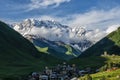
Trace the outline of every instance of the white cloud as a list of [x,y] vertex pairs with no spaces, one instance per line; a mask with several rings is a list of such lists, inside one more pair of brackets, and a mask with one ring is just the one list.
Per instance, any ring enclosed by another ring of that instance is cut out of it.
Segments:
[[61,17],[53,16],[45,15],[41,15],[43,16],[39,16],[31,17],[31,19],[43,20],[47,20],[59,22],[62,24],[67,25],[69,24],[67,20],[67,17]]
[[104,37],[108,34],[111,33],[111,32],[116,30],[120,25],[120,12],[119,7],[115,8],[114,8],[110,10],[105,10],[107,11],[103,10],[94,10],[87,12],[83,14],[74,14],[71,19],[72,20],[68,21],[68,23],[71,27],[78,26],[85,26],[87,30],[88,29],[92,29],[93,31],[86,34],[86,37],[90,39],[91,40],[98,41]]
[[99,29],[96,29],[92,31],[86,33],[86,37],[90,40],[96,42],[98,41],[107,35],[106,32]]
[[84,27],[83,26],[87,28],[85,29],[93,29],[94,31],[87,33],[86,36],[87,37],[91,40],[97,41],[104,37],[111,32],[117,29],[120,25],[119,26],[120,22],[120,12],[119,7],[115,7],[117,8],[114,8],[110,10],[94,10],[81,14],[82,13],[78,14],[69,15],[65,17],[61,17],[47,16],[43,16],[40,18],[45,19],[52,20],[56,20],[64,24],[68,25],[72,27],[76,27],[80,26]]
[[88,29],[95,29],[99,28],[101,30],[106,30],[109,26],[113,25],[120,24],[120,18],[119,14],[120,16],[120,11],[119,9],[120,7],[115,7],[117,8],[114,8],[110,10],[95,10],[89,11],[85,13],[81,13],[69,15],[64,17],[60,17],[54,16],[44,15],[38,18],[45,20],[48,19],[48,20],[52,20],[59,21],[59,22],[70,26],[73,27],[83,26],[87,28]]
[[63,18],[50,16],[43,15],[45,16],[42,16],[38,19],[44,20],[48,20],[53,21],[62,22],[63,20]]
[[[119,17],[120,11],[119,9],[120,7],[116,7],[118,8],[114,8],[110,10],[94,10],[84,13],[75,14],[69,15],[65,17],[60,17],[54,16],[44,15],[40,17],[35,17],[36,19],[45,20],[54,20],[60,22],[60,23],[68,25],[72,27],[77,27],[81,26],[86,28],[84,29],[90,30],[88,29],[92,30],[91,29],[94,31],[91,31],[86,34],[86,38],[90,40],[95,41],[95,42],[101,39],[111,32],[117,29],[118,26],[120,26],[120,15]],[[66,38],[65,41],[73,40],[77,41],[78,39],[78,41],[82,38],[76,37],[70,37],[73,35],[69,34],[71,36],[67,36],[67,39],[66,36],[62,36],[66,34],[65,33],[61,33],[59,29],[52,30],[52,29],[47,31],[46,29],[42,29],[40,30],[39,31],[37,30],[32,31],[35,32],[40,33],[38,32],[42,32],[41,35],[42,36],[48,38],[49,38],[50,35],[51,37],[51,39],[54,40],[63,40],[61,39]],[[61,37],[57,38],[55,38],[55,37],[57,33],[62,35]],[[68,35],[67,33],[66,35]]]
[[61,29],[56,27],[48,29],[49,28],[45,28],[44,26],[42,27],[33,27],[30,32],[29,34],[37,35],[46,39],[53,41],[62,41],[67,43],[68,41],[69,43],[69,34],[66,33],[66,30],[63,30],[63,32],[61,32]]
[[108,28],[106,31],[107,35],[108,34],[118,29],[119,26],[120,28],[120,24],[116,24],[118,25],[113,25],[109,27]]
[[57,7],[62,3],[66,2],[70,2],[72,0],[31,0],[31,3],[28,5],[29,9],[27,10],[31,10],[41,8],[45,8],[49,6],[56,7]]
[[87,12],[83,14],[75,14],[73,15],[71,20],[68,22],[70,26],[74,26],[77,25],[75,26],[82,25],[92,28],[93,26],[93,30],[95,28],[99,28],[97,27],[102,28],[116,24],[117,24],[120,22],[120,18],[119,14],[120,16],[120,12],[119,8],[114,8],[108,11],[102,10],[94,10]]

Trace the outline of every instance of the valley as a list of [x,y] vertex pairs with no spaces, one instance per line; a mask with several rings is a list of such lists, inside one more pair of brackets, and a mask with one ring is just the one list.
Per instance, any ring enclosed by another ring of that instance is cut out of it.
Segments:
[[[68,77],[69,79],[76,78],[82,80],[87,76],[89,76],[94,79],[92,80],[102,79],[103,75],[99,75],[102,73],[103,74],[104,73],[109,74],[104,76],[106,78],[103,80],[105,80],[109,77],[106,76],[111,76],[111,79],[117,80],[116,76],[119,76],[117,72],[119,72],[120,65],[119,58],[120,60],[119,51],[119,38],[120,30],[119,28],[115,31],[111,33],[107,36],[96,43],[86,50],[87,51],[82,52],[74,47],[63,42],[57,41],[51,41],[44,38],[40,38],[34,35],[30,35],[28,39],[28,34],[25,36],[24,37],[19,34],[19,33],[15,31],[3,22],[0,22],[1,29],[0,32],[1,33],[0,37],[1,42],[2,42],[0,50],[1,52],[1,58],[0,63],[2,64],[0,67],[0,78],[4,80],[15,80],[19,78],[23,80],[27,78],[29,80],[27,75],[32,72],[33,73],[35,72],[37,76],[38,73],[40,73],[44,71],[46,66],[50,67],[52,69],[56,69],[58,68],[57,65],[62,64],[61,67],[63,72],[67,72],[65,73],[59,73],[61,75],[61,79],[66,80],[65,79],[64,75],[68,76],[69,75],[71,70],[66,71],[67,68],[68,70],[68,67],[72,69],[74,67],[70,66],[72,67],[69,66],[75,64],[76,66],[74,74],[72,74],[70,75],[74,77]],[[53,75],[53,74],[53,73],[57,71],[52,70],[52,73],[49,75]],[[64,70],[63,71],[63,66],[65,64],[66,69]],[[81,70],[83,72],[84,70],[84,73],[80,74]],[[34,78],[31,73],[30,77],[31,75],[32,77],[30,78]],[[110,70],[110,73],[108,73],[108,70]],[[48,73],[44,73],[45,76],[46,75]],[[55,73],[54,75],[57,75],[58,73]],[[52,77],[55,78],[55,77],[56,76]],[[16,45],[19,44],[21,45]],[[99,47],[102,46],[104,47]],[[67,62],[65,63],[62,62]],[[38,75],[41,76],[40,74]],[[56,79],[58,78],[57,76]],[[14,41],[15,39],[15,43]],[[115,71],[114,69],[115,67]]]
[[0,80],[120,80],[120,0],[0,0]]

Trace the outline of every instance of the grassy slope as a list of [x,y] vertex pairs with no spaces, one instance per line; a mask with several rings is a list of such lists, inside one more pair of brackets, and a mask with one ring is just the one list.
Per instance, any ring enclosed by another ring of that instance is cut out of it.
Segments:
[[73,59],[67,62],[70,64],[76,64],[80,69],[84,69],[88,67],[92,67],[98,69],[96,68],[102,67],[105,63],[106,59],[102,57],[87,57],[85,58],[86,57],[82,58]]
[[[111,54],[115,54],[119,55],[120,53],[120,47],[119,49],[120,43],[120,27],[118,30],[113,32],[106,37],[101,40],[86,51],[82,53],[83,54],[79,56],[81,57],[74,59],[70,60],[69,63],[73,64],[71,63],[76,63],[80,68],[84,68],[88,66],[89,67],[100,67],[106,64],[106,61],[108,61],[107,58],[101,57],[99,56],[105,52],[103,51],[106,51]],[[116,60],[112,60],[113,59],[112,57],[109,61],[111,60],[112,61],[111,62]],[[117,57],[117,61],[119,60]]]
[[35,47],[39,50],[38,51],[49,54],[48,49],[48,47],[46,47],[42,48],[37,46]]
[[61,43],[57,42],[59,43],[53,41],[43,40],[35,39],[34,38],[33,43],[37,48],[40,52],[47,53],[48,53],[53,56],[60,59],[67,60],[68,60],[77,56],[79,56],[77,55],[81,52],[80,51],[73,48],[72,46],[64,44],[60,42]]
[[98,80],[102,78],[103,77],[105,77],[105,80],[120,80],[120,77],[119,79],[116,77],[120,75],[120,69],[117,69],[119,70],[115,70],[110,72],[107,71],[101,72],[94,74],[91,75],[93,79],[94,80]]
[[[93,67],[93,69],[97,68],[101,68],[101,69],[105,66],[107,65],[107,69],[109,69],[108,65],[109,63],[113,63],[118,65],[119,64],[120,66],[120,56],[116,56],[112,55],[113,56],[106,55],[108,56],[104,56],[98,57],[102,54],[103,54],[106,50],[108,54],[115,54],[120,55],[120,28],[117,28],[119,29],[111,33],[107,36],[88,49],[79,56],[79,58],[74,59],[68,62],[71,63],[75,63],[81,68],[89,67]],[[91,80],[120,80],[120,69],[116,69],[118,70],[114,70],[109,72],[105,71],[94,74],[91,75],[93,79]],[[119,76],[119,78],[116,77]],[[101,79],[104,78],[106,79]],[[82,80],[84,79],[79,79]]]
[[[36,46],[37,49],[41,52],[46,53],[50,53],[48,51],[48,47],[40,48],[42,47]],[[65,47],[69,50],[64,53],[67,55],[73,55],[72,49],[69,45],[65,45]]]
[[[48,66],[56,63],[60,61],[59,60],[55,58],[52,57],[52,56],[44,54],[40,54],[36,49],[32,43],[31,43],[20,35],[20,34],[16,32],[10,28],[5,24],[2,22],[0,22],[0,77],[15,76],[27,74],[32,71],[37,71],[41,70],[44,66],[48,65]],[[57,61],[54,61],[55,60]]]
[[117,30],[108,35],[108,38],[116,43],[115,44],[115,45],[120,46],[120,26]]
[[[92,77],[92,80],[120,80],[120,76],[119,78],[120,74],[120,69],[116,69],[118,70],[109,71],[111,72],[106,71],[93,74],[89,75]],[[82,77],[80,77],[79,80],[85,80],[87,79],[83,79],[86,77],[84,76]]]
[[[115,70],[113,69],[112,71],[112,69],[109,71],[103,71],[93,74],[91,74],[91,75],[93,79],[91,80],[115,80],[120,80],[120,77],[119,78],[119,79],[116,77],[119,76],[120,76],[120,72],[120,67],[119,69],[120,65],[117,70],[116,68]],[[104,56],[101,56],[106,59],[105,64],[109,63],[120,64],[120,56],[116,55],[108,55]],[[106,79],[101,79],[104,77]],[[95,64],[96,64],[96,63],[95,62]],[[100,67],[100,66],[99,65],[99,67]]]
[[111,54],[118,54],[119,56],[120,52],[120,28],[117,28],[119,29],[111,33],[107,36],[101,40],[91,47],[84,52],[83,51],[82,55],[79,56],[81,57],[83,57],[86,56],[84,57],[89,56],[94,56],[98,55],[96,56],[103,54],[104,52],[105,51],[106,51]]
[[77,55],[75,55],[73,51],[71,46],[67,45],[64,46],[69,50],[65,52],[67,53],[64,54],[69,55],[74,55],[72,56],[77,57]]

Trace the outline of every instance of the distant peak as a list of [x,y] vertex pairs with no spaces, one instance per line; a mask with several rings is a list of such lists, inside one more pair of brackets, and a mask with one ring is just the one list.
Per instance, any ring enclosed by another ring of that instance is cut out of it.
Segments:
[[26,19],[23,21],[31,21],[31,19]]

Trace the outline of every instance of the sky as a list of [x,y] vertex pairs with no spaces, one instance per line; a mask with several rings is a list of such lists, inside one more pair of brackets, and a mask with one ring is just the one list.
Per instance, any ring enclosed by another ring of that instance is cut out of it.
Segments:
[[[23,20],[28,18],[32,18],[42,20],[54,20],[66,25],[69,25],[70,27],[79,26],[83,26],[89,29],[97,29],[97,28],[102,30],[110,30],[114,28],[115,27],[120,25],[120,0],[0,0],[0,20],[4,21],[8,23],[20,22]],[[108,32],[110,31],[106,31]]]

